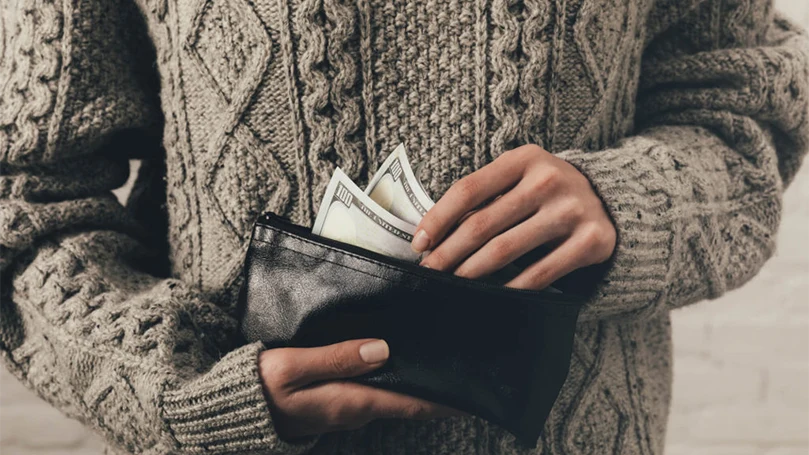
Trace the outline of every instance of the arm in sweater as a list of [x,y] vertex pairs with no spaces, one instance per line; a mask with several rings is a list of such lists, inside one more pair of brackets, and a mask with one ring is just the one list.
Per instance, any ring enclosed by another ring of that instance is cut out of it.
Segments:
[[23,0],[0,7],[0,22],[7,30],[5,50],[0,42],[0,234],[2,282],[0,346],[6,366],[21,380],[51,404],[97,431],[110,443],[131,453],[301,453],[311,444],[291,445],[277,439],[257,371],[258,343],[235,348],[235,321],[180,280],[158,278],[148,272],[156,257],[145,252],[144,232],[110,193],[127,179],[129,156],[159,149],[160,114],[156,83],[151,75],[150,45],[138,10],[125,1],[38,2]]
[[618,243],[606,273],[582,314],[582,319],[648,313],[717,297],[751,279],[774,252],[784,188],[794,176],[809,145],[809,37],[785,20],[771,14],[771,1],[728,2],[713,0],[699,3],[663,0],[652,10],[648,45],[644,54],[637,107],[638,132],[609,149],[595,152],[571,150],[559,154],[587,176],[607,207],[618,232]]

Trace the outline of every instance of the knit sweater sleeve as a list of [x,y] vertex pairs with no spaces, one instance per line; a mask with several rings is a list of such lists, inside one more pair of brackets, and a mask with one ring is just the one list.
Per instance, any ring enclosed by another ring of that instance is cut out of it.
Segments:
[[749,281],[774,252],[776,234],[780,221],[783,191],[795,174],[809,145],[809,42],[808,35],[771,11],[771,2],[757,1],[730,2],[707,0],[695,8],[692,2],[671,1],[658,3],[650,18],[649,42],[643,58],[636,112],[637,133],[602,151],[567,150],[559,154],[587,176],[604,203],[618,230],[617,248],[581,317],[587,319],[623,315],[640,315],[716,297]]
[[294,454],[309,450],[312,439],[294,445],[278,439],[256,370],[260,344],[238,345],[235,320],[182,280],[157,277],[155,264],[166,262],[151,250],[145,230],[129,215],[110,192],[127,180],[129,157],[160,149],[160,112],[157,83],[153,73],[154,54],[139,11],[126,1],[94,0],[63,2],[24,0],[0,6],[0,37],[6,31],[5,44],[0,40],[0,280],[0,351],[7,367],[30,388],[67,415],[83,422],[120,450],[132,453],[245,453]]

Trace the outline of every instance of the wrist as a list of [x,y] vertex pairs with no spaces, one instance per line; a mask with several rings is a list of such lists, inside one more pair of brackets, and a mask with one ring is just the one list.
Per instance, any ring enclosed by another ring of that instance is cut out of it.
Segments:
[[177,388],[164,393],[162,404],[162,416],[174,437],[178,451],[232,454],[260,452],[274,454],[293,454],[306,453],[317,441],[313,437],[295,444],[281,440],[275,429],[259,371],[258,358],[263,347],[259,342],[242,347],[226,355],[206,374]]

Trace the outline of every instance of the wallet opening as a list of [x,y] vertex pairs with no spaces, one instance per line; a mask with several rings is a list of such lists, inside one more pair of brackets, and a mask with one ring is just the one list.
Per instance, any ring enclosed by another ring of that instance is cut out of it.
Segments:
[[[264,226],[271,229],[278,229],[286,235],[295,235],[303,240],[327,247],[334,248],[343,253],[347,252],[356,254],[359,259],[371,261],[428,279],[436,279],[463,286],[523,296],[534,296],[542,300],[543,304],[555,304],[575,306],[577,311],[584,301],[585,297],[569,292],[553,292],[545,290],[532,290],[513,288],[477,279],[470,279],[457,276],[452,273],[428,268],[403,260],[386,256],[357,246],[313,234],[310,229],[296,224],[285,218],[269,212],[256,219],[256,226]],[[266,230],[254,229],[252,240],[268,242],[270,235]]]

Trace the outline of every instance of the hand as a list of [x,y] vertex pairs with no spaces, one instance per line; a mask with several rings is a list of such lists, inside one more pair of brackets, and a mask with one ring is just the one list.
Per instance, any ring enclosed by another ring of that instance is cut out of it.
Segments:
[[[469,278],[478,278],[497,271],[524,254],[542,245],[551,246],[553,250],[510,281],[507,286],[525,289],[541,289],[578,268],[606,261],[612,255],[616,242],[616,231],[601,202],[586,177],[570,164],[535,145],[526,145],[505,153],[488,165],[455,183],[420,222],[412,243],[413,248],[417,253],[432,249],[422,262],[423,266],[446,271],[453,270],[456,275]],[[477,210],[485,201],[493,201]],[[449,231],[459,223],[456,230]]]
[[378,418],[430,419],[464,414],[452,409],[416,398],[343,380],[370,372],[382,366],[390,355],[388,345],[382,340],[365,339],[348,341],[324,347],[310,348],[280,348],[263,351],[259,358],[259,371],[277,432],[284,439],[292,439],[304,436],[358,428]]

